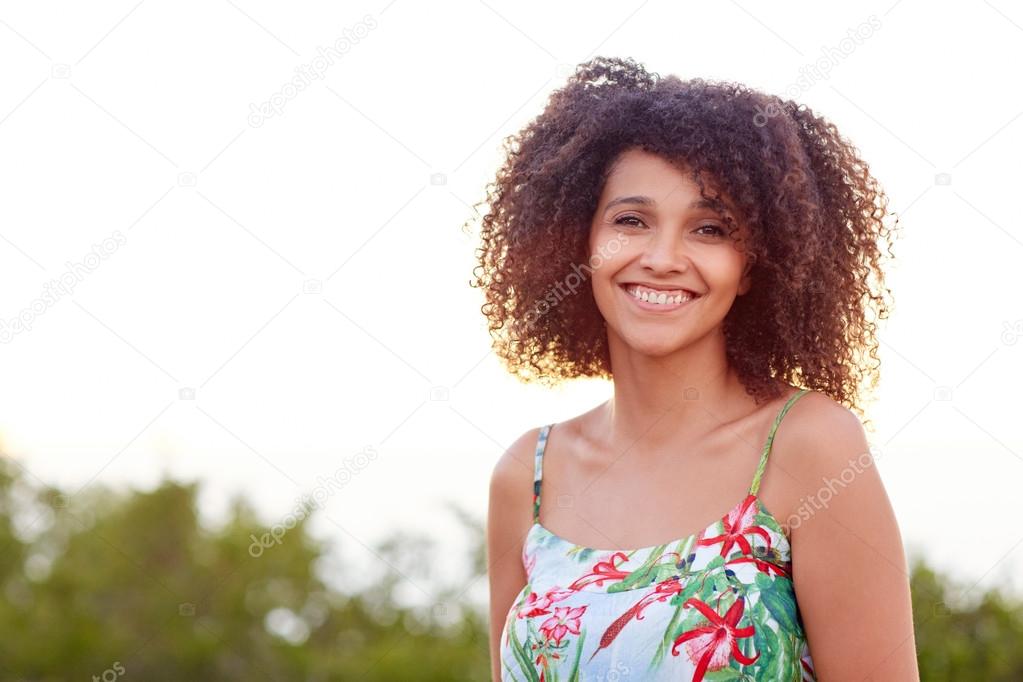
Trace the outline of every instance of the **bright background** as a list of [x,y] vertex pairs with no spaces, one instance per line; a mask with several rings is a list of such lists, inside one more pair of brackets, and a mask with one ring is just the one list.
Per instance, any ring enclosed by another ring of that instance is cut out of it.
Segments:
[[[882,330],[882,388],[870,411],[879,432],[869,435],[908,548],[979,587],[1004,586],[1023,573],[1023,534],[1016,517],[1023,466],[1018,380],[1023,374],[1023,307],[1018,273],[1023,237],[1016,201],[1023,178],[1023,90],[1010,84],[1023,54],[1023,10],[1003,0],[943,6],[911,0],[822,6],[818,3],[535,2],[363,3],[132,2],[5,4],[0,12],[0,187],[0,434],[3,450],[37,480],[78,491],[97,484],[151,488],[164,476],[203,480],[203,518],[217,524],[235,492],[255,498],[269,525],[347,463],[354,475],[331,495],[313,527],[371,573],[393,570],[370,547],[397,528],[433,535],[457,557],[464,541],[449,501],[483,519],[490,471],[499,454],[525,429],[571,417],[608,398],[610,385],[590,380],[551,390],[516,383],[489,352],[480,292],[469,287],[476,236],[460,231],[500,162],[500,141],[529,122],[576,65],[596,54],[634,57],[656,73],[738,81],[809,104],[857,145],[902,218],[897,267],[889,275],[897,308]],[[288,80],[316,65],[319,52],[347,34],[354,40],[306,89],[280,97]],[[76,281],[72,289],[30,313],[31,329],[15,332],[10,324],[62,277]],[[274,115],[255,121],[253,108],[274,97],[284,104]],[[458,582],[467,570],[453,561],[437,573]],[[874,21],[869,38],[843,42],[859,26]],[[354,457],[366,447],[377,455],[362,467]],[[478,580],[468,592],[485,600],[485,584]],[[827,61],[828,75],[811,75],[817,60]]]

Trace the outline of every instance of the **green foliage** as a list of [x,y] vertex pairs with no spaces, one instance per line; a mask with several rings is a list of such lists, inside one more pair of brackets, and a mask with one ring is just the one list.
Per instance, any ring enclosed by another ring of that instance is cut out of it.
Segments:
[[[33,489],[10,460],[0,461],[0,680],[46,682],[76,679],[171,681],[188,680],[468,680],[485,679],[489,670],[485,620],[476,609],[454,614],[455,625],[442,625],[429,616],[394,606],[391,595],[403,576],[382,571],[379,580],[359,594],[343,594],[325,584],[313,570],[328,549],[311,539],[302,520],[254,558],[249,546],[268,530],[245,500],[233,501],[228,522],[214,531],[200,525],[196,504],[197,486],[166,481],[154,491],[117,494],[92,487],[71,498],[59,491]],[[421,543],[401,541],[404,562],[427,563]],[[383,556],[400,549],[385,545],[374,549]],[[440,593],[436,599],[449,601],[457,595]],[[277,635],[267,623],[282,622]]]
[[929,568],[921,558],[912,566],[911,579],[915,629],[921,675],[922,680],[983,680],[987,682],[1017,682],[1023,679],[1023,606],[1016,596],[1006,596],[996,588],[979,593],[970,585],[959,585]]
[[[330,548],[312,538],[302,520],[256,557],[249,551],[253,539],[268,531],[247,501],[233,500],[227,522],[214,530],[201,525],[196,508],[197,485],[166,481],[153,491],[112,492],[94,486],[70,498],[60,490],[32,487],[12,461],[3,458],[0,467],[0,681],[49,682],[72,679],[173,681],[182,680],[432,681],[489,680],[488,628],[483,606],[469,603],[465,585],[443,586],[432,595],[433,608],[401,607],[394,595],[415,568],[431,566],[431,543],[401,534],[372,549],[393,569],[356,593],[342,593],[324,582],[317,572]],[[991,590],[964,604],[962,590],[918,560],[912,568],[913,603],[922,680],[1023,680],[1023,609],[1017,600]],[[473,542],[466,563],[477,583],[486,586],[483,524],[456,509]],[[767,605],[784,613],[790,606],[782,601]]]

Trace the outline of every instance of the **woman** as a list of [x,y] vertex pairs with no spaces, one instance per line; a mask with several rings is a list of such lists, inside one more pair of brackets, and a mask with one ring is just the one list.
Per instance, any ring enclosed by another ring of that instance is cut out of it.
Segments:
[[734,84],[651,75],[630,59],[598,58],[580,66],[539,117],[507,143],[507,160],[489,189],[474,284],[483,289],[495,350],[513,374],[551,384],[579,376],[611,379],[613,397],[582,415],[524,433],[496,463],[491,482],[488,527],[492,672],[494,680],[918,680],[907,567],[896,519],[872,459],[861,421],[860,392],[877,386],[876,325],[889,312],[880,247],[891,249],[892,231],[885,224],[887,199],[854,148],[829,123],[804,107]]

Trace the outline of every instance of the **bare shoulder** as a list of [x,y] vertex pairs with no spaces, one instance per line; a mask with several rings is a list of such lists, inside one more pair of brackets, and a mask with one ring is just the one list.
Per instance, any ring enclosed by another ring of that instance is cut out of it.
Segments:
[[916,662],[908,570],[898,522],[869,447],[863,425],[855,413],[826,395],[814,392],[800,397],[783,420],[776,438],[779,459],[797,481],[787,497],[798,501],[788,521],[792,550],[792,575],[819,679],[919,680]]
[[801,472],[799,478],[820,481],[820,475],[838,471],[850,464],[849,459],[857,459],[862,456],[869,457],[869,446],[863,424],[857,415],[845,406],[823,393],[812,391],[797,400],[790,408],[779,426],[772,449],[772,458],[784,459],[793,471]]
[[539,438],[540,426],[528,430],[516,438],[500,456],[494,466],[491,477],[491,486],[503,490],[508,488],[521,489],[521,483],[525,481],[529,491],[533,479],[535,450]]
[[500,635],[508,612],[527,579],[521,556],[524,541],[532,522],[533,459],[540,428],[533,428],[522,434],[502,453],[493,467],[490,482],[489,509],[487,519],[487,568],[490,591],[490,621],[489,644],[493,679],[498,679],[500,674],[499,659]]
[[500,517],[501,524],[510,523],[514,526],[526,526],[531,517],[532,494],[535,450],[541,428],[535,427],[521,434],[499,457],[493,468],[490,481],[491,513]]
[[[812,392],[798,400],[783,421],[776,438],[776,446],[780,441],[779,457],[790,471],[796,472],[799,489],[799,498],[813,507],[807,511],[816,516],[825,516],[838,523],[848,524],[849,529],[860,528],[864,533],[873,530],[864,525],[872,520],[878,523],[890,523],[890,504],[880,476],[862,423],[859,417],[848,408],[822,393]],[[804,538],[812,534],[803,531]],[[874,512],[883,512],[875,517]]]
[[863,426],[858,416],[842,404],[823,393],[812,391],[795,400],[781,420],[772,443],[769,468],[775,473],[770,474],[768,486],[774,491],[767,493],[775,498],[772,504],[780,513],[779,520],[787,530],[797,527],[800,515],[805,515],[807,503],[812,504],[811,496],[818,493],[827,480],[844,475],[843,471],[855,466],[852,473],[870,465],[870,451]]

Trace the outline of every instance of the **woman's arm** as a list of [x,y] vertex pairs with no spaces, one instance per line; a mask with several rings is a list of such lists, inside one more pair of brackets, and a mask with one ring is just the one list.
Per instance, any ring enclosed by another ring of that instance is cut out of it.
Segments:
[[534,428],[516,440],[496,463],[491,477],[487,523],[487,559],[490,596],[490,633],[489,638],[492,680],[496,682],[501,679],[500,638],[506,617],[516,596],[522,591],[527,579],[521,556],[524,541],[532,522],[533,456],[539,430]]
[[812,397],[789,441],[793,444],[786,454],[786,469],[800,481],[796,514],[790,518],[794,585],[817,677],[828,682],[852,680],[919,681],[907,564],[898,525],[857,415],[825,396]]

